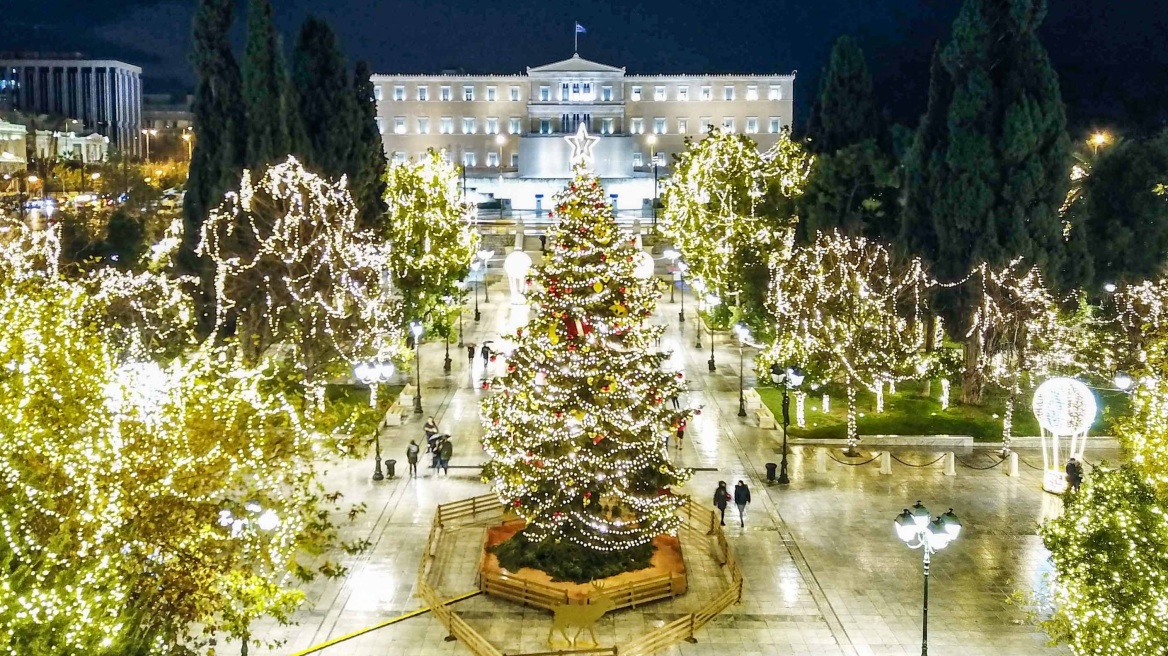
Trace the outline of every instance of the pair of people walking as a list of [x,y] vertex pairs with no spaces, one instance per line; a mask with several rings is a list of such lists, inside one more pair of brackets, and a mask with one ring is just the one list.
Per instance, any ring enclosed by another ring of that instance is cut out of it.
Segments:
[[720,480],[714,494],[713,503],[720,512],[720,525],[725,526],[725,512],[728,505],[732,498],[739,511],[740,525],[744,527],[744,515],[746,507],[751,501],[750,491],[747,485],[740,479],[736,486],[732,497],[727,488],[727,483]]
[[[449,435],[439,435],[433,444],[433,457],[431,467],[448,475],[449,464],[453,449]],[[406,455],[409,466],[409,473],[411,477],[417,477],[417,465],[420,448],[415,440],[411,440],[406,451]]]

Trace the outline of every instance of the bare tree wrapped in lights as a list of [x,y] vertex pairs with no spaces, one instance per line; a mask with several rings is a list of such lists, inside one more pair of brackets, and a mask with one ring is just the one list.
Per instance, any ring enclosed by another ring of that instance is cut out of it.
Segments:
[[313,390],[330,365],[355,356],[362,338],[392,330],[400,336],[400,325],[383,326],[387,304],[381,279],[389,251],[377,243],[372,233],[357,229],[357,213],[344,179],[334,184],[308,171],[294,157],[267,170],[257,184],[245,170],[239,192],[231,192],[204,225],[200,253],[209,255],[216,264],[217,322],[222,331],[232,324],[248,362],[256,362],[274,343],[290,344],[307,386]]
[[685,501],[669,491],[690,475],[669,461],[666,438],[690,415],[689,409],[675,410],[666,400],[683,391],[680,374],[662,369],[667,355],[650,349],[661,329],[646,324],[661,293],[655,280],[634,275],[640,253],[630,238],[617,229],[608,199],[596,178],[578,169],[568,188],[556,196],[555,212],[560,220],[549,236],[550,260],[536,271],[529,299],[534,311],[530,323],[516,333],[517,347],[498,383],[498,393],[483,402],[484,445],[491,458],[483,473],[501,499],[528,522],[516,539],[538,544],[570,542],[588,552],[613,552],[601,558],[620,558],[619,552],[646,546],[656,536],[675,533],[680,523],[674,513]]
[[769,352],[762,357],[768,362],[809,366],[826,378],[842,381],[847,393],[847,438],[850,452],[859,444],[855,395],[858,387],[876,389],[886,383],[919,375],[918,365],[924,340],[921,295],[925,280],[917,258],[901,266],[884,246],[870,240],[820,232],[812,245],[794,248],[788,258],[776,257],[773,261],[771,305],[777,336]]

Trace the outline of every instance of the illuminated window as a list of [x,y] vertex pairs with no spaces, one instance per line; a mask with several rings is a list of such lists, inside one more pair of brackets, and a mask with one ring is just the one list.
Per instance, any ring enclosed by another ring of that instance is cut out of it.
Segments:
[[463,86],[463,95],[464,101],[474,101],[475,97],[474,88],[473,86]]
[[701,86],[701,100],[706,101],[712,100],[712,87],[708,86]]
[[756,134],[758,131],[758,117],[747,117],[746,122],[745,132],[748,134]]
[[735,98],[735,87],[728,85],[724,87],[724,101],[733,101]]
[[452,98],[450,86],[441,86],[440,89],[440,100],[445,102],[449,102]]
[[428,117],[419,117],[417,120],[417,128],[418,134],[429,134],[430,128],[430,122]]
[[492,102],[497,101],[497,88],[494,86],[488,86],[486,90],[487,97],[487,101]]
[[417,99],[420,101],[428,101],[428,86],[418,86],[416,90],[417,92]]
[[440,134],[453,134],[453,117],[440,117]]
[[545,102],[550,102],[550,86],[540,86],[540,101]]
[[476,131],[476,122],[475,118],[471,117],[464,117],[462,121],[462,134],[474,134]]
[[486,134],[498,134],[498,118],[494,117],[488,117],[486,120]]
[[394,88],[394,93],[393,97],[394,101],[404,101],[406,98],[405,91],[405,87],[402,85],[395,85]]
[[757,85],[748,85],[746,92],[746,100],[758,100],[758,89]]
[[709,129],[712,123],[712,117],[701,117],[699,120],[699,131],[701,135],[706,135],[709,131]]
[[601,89],[601,101],[607,102],[611,102],[613,99],[613,90],[612,86],[603,86]]
[[630,134],[643,134],[643,118],[632,118],[631,121]]
[[688,92],[688,86],[679,86],[677,90],[677,100],[682,101],[689,101]]
[[666,127],[666,118],[654,118],[654,125],[653,130],[654,134],[665,134],[667,130]]
[[514,135],[515,134],[519,134],[521,131],[521,119],[518,117],[511,117],[509,120],[509,133]]
[[487,153],[487,167],[499,167],[499,153],[495,151],[491,151]]
[[679,118],[677,121],[677,132],[680,134],[686,134],[688,131],[688,118]]
[[654,100],[659,101],[663,101],[667,99],[666,90],[666,86],[656,86],[654,90]]
[[385,133],[384,120],[380,117],[376,117],[376,122],[378,131],[381,135]]
[[633,166],[638,167],[642,166],[642,153],[638,151],[633,153]]
[[601,121],[601,133],[605,135],[610,135],[614,133],[613,129],[614,123],[614,118],[602,118]]
[[768,93],[768,100],[782,100],[783,97],[781,85],[770,85]]
[[722,123],[722,129],[727,132],[734,132],[735,128],[735,119],[732,117],[724,117]]
[[476,153],[468,151],[463,153],[463,165],[467,167],[474,167],[476,164]]
[[393,129],[395,134],[406,134],[406,118],[403,116],[395,116],[393,120]]
[[781,121],[780,117],[769,117],[768,132],[772,134],[776,134],[780,132],[781,128]]
[[642,96],[642,86],[633,86],[631,89],[630,99],[633,101],[640,101]]
[[374,85],[373,92],[374,100],[380,102],[383,98],[383,94],[381,85]]
[[392,157],[392,161],[396,164],[401,164],[406,162],[406,153],[403,151],[395,151]]

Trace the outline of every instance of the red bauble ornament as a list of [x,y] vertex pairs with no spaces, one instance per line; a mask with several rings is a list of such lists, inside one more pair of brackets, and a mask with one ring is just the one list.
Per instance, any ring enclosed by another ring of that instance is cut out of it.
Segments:
[[541,460],[536,460],[534,464],[536,468],[543,468],[544,464]]
[[517,508],[521,506],[521,501],[517,499],[518,500],[513,501],[513,503],[512,505]]
[[634,259],[633,256],[628,256],[627,259],[628,262],[633,262]]
[[678,379],[682,379],[684,376],[685,375],[681,372],[677,372],[676,376]]
[[490,357],[490,362],[495,362],[497,356],[493,355],[492,355]]
[[591,498],[592,495],[590,491],[586,491],[583,496],[586,498]]
[[619,291],[623,294],[627,292],[627,288],[622,286]]
[[530,458],[534,456],[534,453],[531,451],[527,451],[526,454],[527,457]]
[[663,398],[661,397],[657,397],[654,399],[654,403],[659,404],[660,404],[663,402]]
[[485,390],[489,389],[490,385],[489,382],[485,381],[482,384],[482,389]]
[[568,287],[566,287],[565,289],[564,287],[564,292],[569,294],[572,293],[572,288]]
[[563,417],[563,412],[558,411],[555,413],[555,417],[558,419]]
[[571,351],[575,351],[576,349],[575,345],[573,344],[569,344],[568,346],[568,350]]
[[701,409],[697,409],[695,412],[695,415],[700,415],[702,414],[702,410]]
[[601,261],[606,261],[607,259],[607,255],[603,253],[601,253],[600,256],[599,255]]

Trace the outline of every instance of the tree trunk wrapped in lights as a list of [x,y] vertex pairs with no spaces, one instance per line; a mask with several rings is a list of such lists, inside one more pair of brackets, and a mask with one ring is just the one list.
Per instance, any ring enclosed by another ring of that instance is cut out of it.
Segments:
[[812,245],[794,248],[789,257],[773,259],[771,307],[778,337],[763,357],[766,361],[812,368],[825,380],[839,380],[845,385],[848,404],[847,433],[849,450],[854,450],[859,441],[855,395],[857,387],[871,389],[887,381],[910,378],[918,373],[917,365],[924,341],[921,294],[925,282],[919,259],[899,266],[885,247],[869,239],[848,237],[835,233],[819,233]]
[[550,259],[534,274],[529,298],[534,314],[529,324],[516,332],[517,347],[497,385],[498,393],[483,402],[484,445],[492,460],[483,471],[502,501],[526,520],[525,539],[540,543],[568,541],[593,552],[617,552],[648,544],[656,536],[675,533],[680,522],[674,513],[685,501],[669,490],[689,478],[689,472],[670,463],[666,439],[691,415],[688,409],[674,410],[668,399],[684,391],[681,375],[662,368],[667,355],[651,349],[662,329],[646,325],[661,294],[657,282],[633,275],[642,254],[629,236],[618,231],[608,199],[596,178],[579,170],[567,189],[556,196],[555,212],[560,220],[549,235]]

